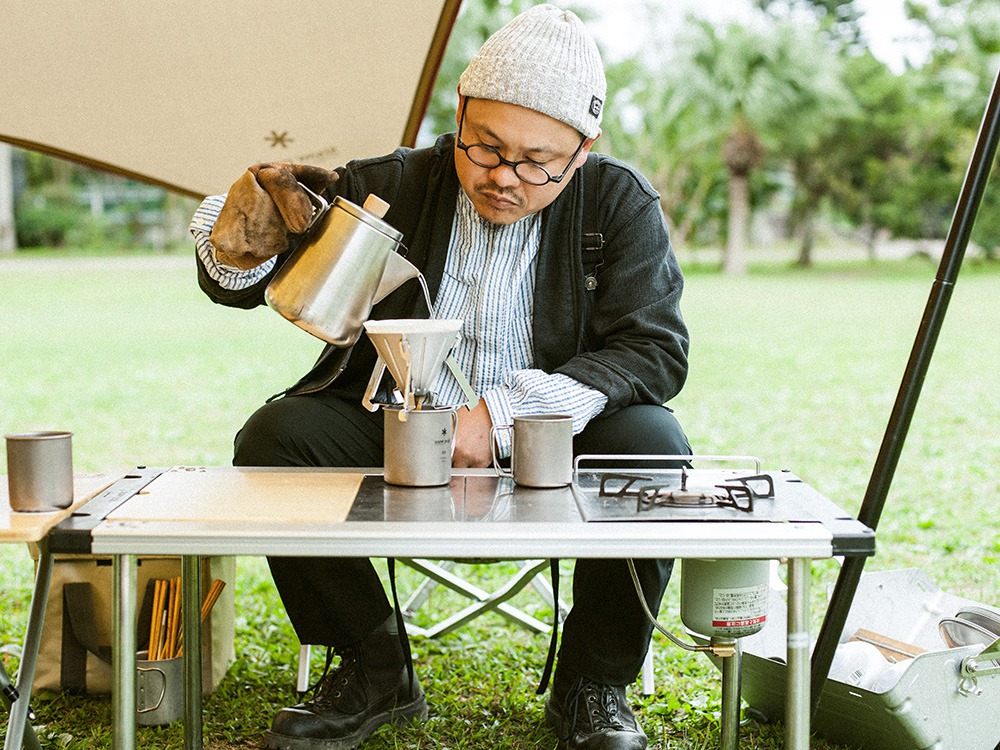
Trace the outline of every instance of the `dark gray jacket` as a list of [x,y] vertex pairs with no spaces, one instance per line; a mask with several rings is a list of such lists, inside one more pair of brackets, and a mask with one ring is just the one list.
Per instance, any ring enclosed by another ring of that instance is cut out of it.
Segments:
[[[663,404],[679,392],[687,374],[688,333],[678,308],[684,280],[670,244],[657,194],[643,177],[626,165],[606,155],[592,154],[589,159],[596,160],[599,189],[597,226],[604,237],[603,264],[596,270],[597,288],[586,290],[581,244],[584,208],[583,169],[578,170],[558,198],[543,210],[533,315],[533,339],[535,368],[561,373],[608,395],[607,414],[630,404]],[[441,282],[460,187],[454,165],[454,135],[449,133],[425,150],[398,149],[385,157],[350,162],[326,197],[338,194],[359,205],[373,192],[392,205],[384,220],[403,232],[407,259],[424,273],[433,300]],[[347,398],[360,400],[375,362],[375,351],[364,335],[350,353],[328,346],[314,366],[287,394],[333,388]],[[413,280],[394,291],[373,309],[372,319],[424,317],[428,314],[418,284]],[[247,308],[263,304],[267,278],[255,286],[235,292],[222,289],[198,264],[201,288],[217,303]]]

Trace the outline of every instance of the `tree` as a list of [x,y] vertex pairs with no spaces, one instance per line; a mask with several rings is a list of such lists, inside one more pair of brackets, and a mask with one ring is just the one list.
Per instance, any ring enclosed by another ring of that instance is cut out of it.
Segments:
[[661,206],[669,224],[674,245],[683,245],[702,228],[710,224],[714,218],[725,214],[725,175],[714,133],[706,127],[698,107],[666,72],[654,73],[643,58],[631,58],[607,67],[608,95],[602,127],[603,135],[594,147],[636,166],[660,194]]
[[704,125],[716,134],[729,180],[729,220],[722,269],[731,275],[746,273],[746,252],[751,211],[751,174],[763,164],[767,153],[785,157],[815,144],[834,115],[850,105],[839,78],[840,61],[823,41],[816,26],[791,21],[760,18],[759,23],[743,24],[731,23],[719,29],[703,19],[688,18],[690,32],[678,39],[677,56],[670,69],[676,83],[700,110]]
[[907,78],[895,75],[869,52],[846,58],[842,79],[854,105],[837,114],[811,147],[794,153],[790,161],[795,179],[795,194],[791,210],[791,222],[802,238],[797,264],[803,266],[812,265],[813,228],[824,201],[832,201],[838,214],[851,220],[854,224],[869,228],[869,247],[874,247],[876,215],[885,211],[891,202],[894,182],[898,177],[889,166],[907,154],[906,132],[913,116],[912,96]]
[[[935,3],[907,0],[906,9],[909,17],[926,28],[931,42],[930,58],[917,74],[917,83],[923,97],[937,102],[937,107],[931,110],[932,124],[939,134],[935,144],[940,148],[937,163],[939,173],[924,170],[915,197],[921,208],[937,218],[935,236],[944,236],[982,117],[983,109],[1000,68],[1000,5],[994,0],[939,0]],[[994,169],[981,205],[972,239],[992,257],[1000,247],[1000,174]],[[929,153],[925,161],[933,163]]]
[[846,47],[860,48],[865,38],[860,22],[865,12],[857,5],[856,0],[754,0],[754,4],[762,10],[778,18],[794,16],[798,12],[809,12],[819,23],[823,33]]

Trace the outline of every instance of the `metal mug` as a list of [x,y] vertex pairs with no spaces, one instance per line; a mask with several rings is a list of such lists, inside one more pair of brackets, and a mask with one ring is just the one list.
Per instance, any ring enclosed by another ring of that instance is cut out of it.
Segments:
[[[497,425],[491,429],[491,448],[493,452],[493,462],[498,475],[512,477],[516,485],[533,488],[551,488],[571,484],[573,471],[573,420],[571,416],[558,414],[532,414],[514,417],[512,425]],[[507,430],[511,437],[511,457],[509,470],[500,467],[498,453],[498,434]]]
[[142,650],[137,656],[136,702],[137,724],[144,726],[161,726],[169,724],[181,718],[183,710],[183,657],[159,660],[147,660],[148,652]]
[[73,480],[71,433],[63,431],[42,431],[6,435],[6,447],[9,499],[12,511],[29,512],[46,512],[68,507],[72,504],[74,495]]
[[457,411],[454,407],[405,410],[398,406],[384,407],[384,478],[387,483],[401,486],[424,487],[445,485],[451,481],[452,456],[454,449],[457,424]]

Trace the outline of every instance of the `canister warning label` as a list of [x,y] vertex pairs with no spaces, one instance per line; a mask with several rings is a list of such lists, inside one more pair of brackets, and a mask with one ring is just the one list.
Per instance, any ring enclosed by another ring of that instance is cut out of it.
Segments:
[[765,624],[768,599],[768,585],[765,583],[750,587],[714,589],[712,615],[713,627],[733,636],[748,635],[758,631]]

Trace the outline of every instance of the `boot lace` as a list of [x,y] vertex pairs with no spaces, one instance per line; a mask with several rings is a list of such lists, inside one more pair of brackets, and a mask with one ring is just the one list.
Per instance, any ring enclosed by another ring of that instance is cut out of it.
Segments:
[[622,731],[628,729],[620,717],[619,695],[614,686],[599,684],[585,678],[579,678],[570,689],[565,698],[563,715],[565,719],[560,739],[567,741],[576,728],[581,708],[586,712],[586,721],[590,724],[590,732],[605,731]]
[[332,662],[333,649],[328,648],[323,673],[317,681],[310,689],[314,694],[307,704],[321,711],[333,707],[345,693],[357,671],[358,660],[356,650],[352,648],[344,648],[340,654],[341,659],[337,667],[331,671],[330,667]]

